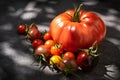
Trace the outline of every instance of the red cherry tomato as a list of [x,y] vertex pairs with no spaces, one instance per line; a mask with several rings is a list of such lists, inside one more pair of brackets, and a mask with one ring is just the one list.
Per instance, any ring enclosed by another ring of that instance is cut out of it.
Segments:
[[29,27],[28,34],[28,38],[32,41],[36,39],[40,39],[41,35],[41,34],[36,25],[35,24],[31,24]]
[[26,32],[26,25],[24,24],[20,24],[18,27],[18,33],[21,34],[25,34]]
[[90,70],[91,66],[92,68],[94,57],[93,56],[86,52],[83,52],[83,51],[79,53],[77,57],[77,60],[76,61],[78,66],[80,66],[80,67],[83,71],[87,71]]
[[46,32],[43,37],[45,41],[50,40],[52,40],[52,38],[50,34],[50,32]]
[[75,59],[75,57],[74,53],[70,52],[66,52],[65,54],[64,52],[63,59]]
[[32,42],[32,46],[35,48],[36,48],[40,45],[43,45],[44,44],[42,40],[38,39],[36,39]]

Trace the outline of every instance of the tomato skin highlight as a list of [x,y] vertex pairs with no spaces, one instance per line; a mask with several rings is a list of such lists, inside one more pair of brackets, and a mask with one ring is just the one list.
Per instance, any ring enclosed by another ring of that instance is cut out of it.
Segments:
[[72,18],[74,13],[74,10],[69,10],[67,11],[63,13],[62,13],[54,18],[50,24],[50,32],[53,39],[54,40],[58,42],[58,43],[62,43],[63,46],[66,51],[70,51],[75,52],[79,49],[77,48],[89,48],[93,43],[93,42],[97,41],[97,45],[98,44],[102,41],[105,36],[106,32],[106,27],[103,21],[98,15],[93,12],[90,12],[82,10],[80,12],[80,22],[72,22]]

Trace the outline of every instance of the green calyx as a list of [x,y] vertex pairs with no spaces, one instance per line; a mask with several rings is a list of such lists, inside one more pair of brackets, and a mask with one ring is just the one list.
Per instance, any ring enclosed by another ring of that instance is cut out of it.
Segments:
[[62,43],[58,44],[60,43],[56,43],[55,46],[56,48],[60,48],[62,45]]
[[74,22],[80,22],[80,12],[81,8],[83,5],[84,4],[80,4],[78,7],[75,5],[74,4],[75,10],[72,20]]
[[95,41],[92,45],[92,46],[87,49],[80,49],[85,52],[86,52],[95,57],[99,56],[98,52],[96,51],[98,51],[98,47],[96,43],[98,42]]
[[48,64],[46,59],[44,55],[45,54],[40,54],[42,55],[34,55],[36,60],[33,62],[38,62],[39,69],[44,70],[47,65]]
[[90,47],[88,52],[93,56],[96,57],[100,55],[97,53],[98,49],[98,46],[96,46],[95,50],[93,46],[91,47]]

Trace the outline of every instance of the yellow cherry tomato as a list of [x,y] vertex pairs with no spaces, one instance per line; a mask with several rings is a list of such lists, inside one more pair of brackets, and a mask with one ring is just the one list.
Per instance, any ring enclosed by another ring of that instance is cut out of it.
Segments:
[[55,55],[51,57],[50,60],[50,65],[57,65],[55,66],[59,65],[62,59],[60,56],[56,55]]

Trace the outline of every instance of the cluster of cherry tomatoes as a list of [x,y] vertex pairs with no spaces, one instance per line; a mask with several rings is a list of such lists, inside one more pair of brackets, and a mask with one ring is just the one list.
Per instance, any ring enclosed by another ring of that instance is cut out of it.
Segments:
[[27,36],[26,37],[29,41],[30,39],[31,46],[32,44],[33,50],[35,52],[33,52],[37,62],[41,64],[40,68],[47,66],[51,67],[50,68],[50,69],[60,71],[66,73],[70,73],[74,72],[78,70],[86,71],[91,69],[94,65],[94,61],[95,63],[97,56],[98,58],[97,50],[97,46],[95,49],[94,46],[95,44],[88,49],[81,49],[77,51],[79,52],[72,52],[64,50],[63,46],[62,48],[62,43],[58,43],[52,39],[51,34],[50,36],[50,32],[45,32],[43,33],[38,30],[37,26],[34,23],[28,26],[24,24],[20,24],[18,27],[18,33],[21,35]]

